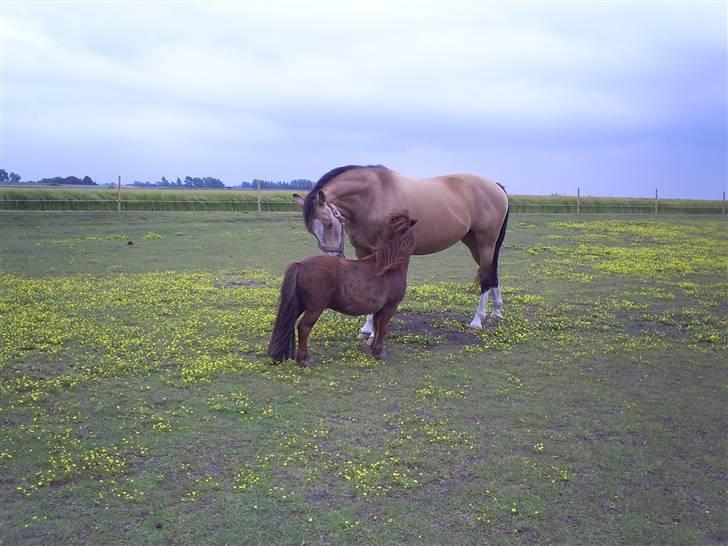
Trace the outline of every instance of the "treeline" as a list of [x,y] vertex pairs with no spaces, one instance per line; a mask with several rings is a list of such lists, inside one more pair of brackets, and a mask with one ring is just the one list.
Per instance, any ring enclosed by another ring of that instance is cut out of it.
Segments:
[[211,177],[194,177],[186,176],[183,181],[178,176],[173,183],[163,176],[158,182],[148,182],[134,181],[132,185],[138,187],[157,188],[155,187],[170,188],[184,188],[207,189],[226,189],[225,184],[217,178]]
[[[35,181],[26,181],[27,184],[49,185],[53,186],[64,185],[98,186],[99,185],[88,176],[81,178],[73,176],[69,176],[65,177],[59,177],[45,178]],[[5,169],[0,169],[0,183],[18,184],[21,180],[21,176],[13,172],[8,173]]]
[[[179,177],[173,182],[169,181],[166,177],[162,177],[161,180],[154,182],[144,181],[134,181],[132,185],[136,187],[155,188],[182,188],[205,189],[224,189],[227,187],[222,181],[217,178],[211,177],[193,177],[187,176],[182,181]],[[252,182],[245,181],[241,182],[239,186],[234,186],[243,189],[257,189],[258,187],[268,190],[311,189],[313,186],[313,181],[306,179],[297,179],[289,181],[271,181],[267,180],[253,179]]]
[[242,182],[239,186],[243,189],[257,189],[259,183],[261,189],[289,190],[290,189],[303,189],[305,190],[313,188],[313,181],[306,179],[297,179],[289,181],[271,181],[255,179],[251,182]]
[[88,176],[86,176],[82,179],[74,176],[70,176],[66,177],[62,177],[44,178],[39,180],[34,183],[44,185],[74,185],[93,186],[97,186],[97,183]]
[[21,178],[20,175],[13,172],[8,173],[5,169],[0,169],[0,183],[8,183],[15,184],[19,182]]
[[[170,188],[193,189],[224,189],[228,188],[220,179],[213,177],[196,177],[186,176],[183,180],[178,177],[174,181],[170,181],[163,175],[159,181],[143,181],[135,180],[131,186],[143,188]],[[267,190],[310,190],[314,184],[310,179],[296,179],[288,181],[275,181],[256,179],[251,181],[244,181],[235,187],[243,189],[255,189],[259,188]],[[35,181],[27,181],[22,183],[52,186],[70,185],[79,186],[99,186],[96,182],[88,176],[80,178],[74,176],[45,178]],[[21,182],[21,176],[13,172],[9,173],[3,169],[0,169],[0,184],[6,183],[17,184]],[[113,182],[106,186],[116,186]]]

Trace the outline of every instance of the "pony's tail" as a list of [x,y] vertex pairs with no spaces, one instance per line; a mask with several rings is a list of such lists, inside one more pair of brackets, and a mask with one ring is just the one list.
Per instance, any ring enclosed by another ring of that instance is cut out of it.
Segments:
[[297,275],[300,262],[294,262],[288,266],[281,288],[280,301],[271,339],[268,349],[268,354],[276,363],[294,357],[296,348],[295,329],[296,321],[303,311],[297,292]]

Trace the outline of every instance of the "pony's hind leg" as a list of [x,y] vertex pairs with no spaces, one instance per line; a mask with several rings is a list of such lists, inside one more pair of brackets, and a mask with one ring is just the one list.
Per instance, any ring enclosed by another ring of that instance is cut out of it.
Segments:
[[309,356],[307,344],[308,337],[314,325],[322,313],[324,309],[307,309],[298,324],[297,330],[298,332],[298,349],[296,355],[296,362],[305,366],[313,365],[313,361]]

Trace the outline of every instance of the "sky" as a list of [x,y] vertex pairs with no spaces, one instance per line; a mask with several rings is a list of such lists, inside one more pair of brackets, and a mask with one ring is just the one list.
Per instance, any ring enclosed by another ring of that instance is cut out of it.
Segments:
[[450,2],[361,1],[251,2],[1,1],[0,11],[0,167],[27,180],[58,176],[90,176],[98,183],[144,181],[211,175],[232,186],[256,178],[270,180],[317,179],[333,167],[352,164],[383,164],[409,177],[419,178],[469,171],[502,183],[514,194],[581,195],[652,196],[720,199],[728,181],[728,3],[722,0],[707,2]]

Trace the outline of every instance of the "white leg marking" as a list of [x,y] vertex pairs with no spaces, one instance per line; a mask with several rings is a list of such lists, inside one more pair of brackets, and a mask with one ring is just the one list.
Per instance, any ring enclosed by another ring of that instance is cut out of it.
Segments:
[[361,329],[358,336],[359,339],[368,339],[373,336],[374,327],[373,324],[373,315],[371,314],[366,316],[366,321],[364,325]]
[[482,330],[482,322],[485,318],[488,301],[488,291],[486,291],[481,294],[478,307],[475,315],[469,326],[471,329],[478,330]]
[[503,300],[502,300],[500,288],[497,286],[490,289],[490,292],[493,298],[493,308],[491,316],[498,318],[502,318],[502,314]]

